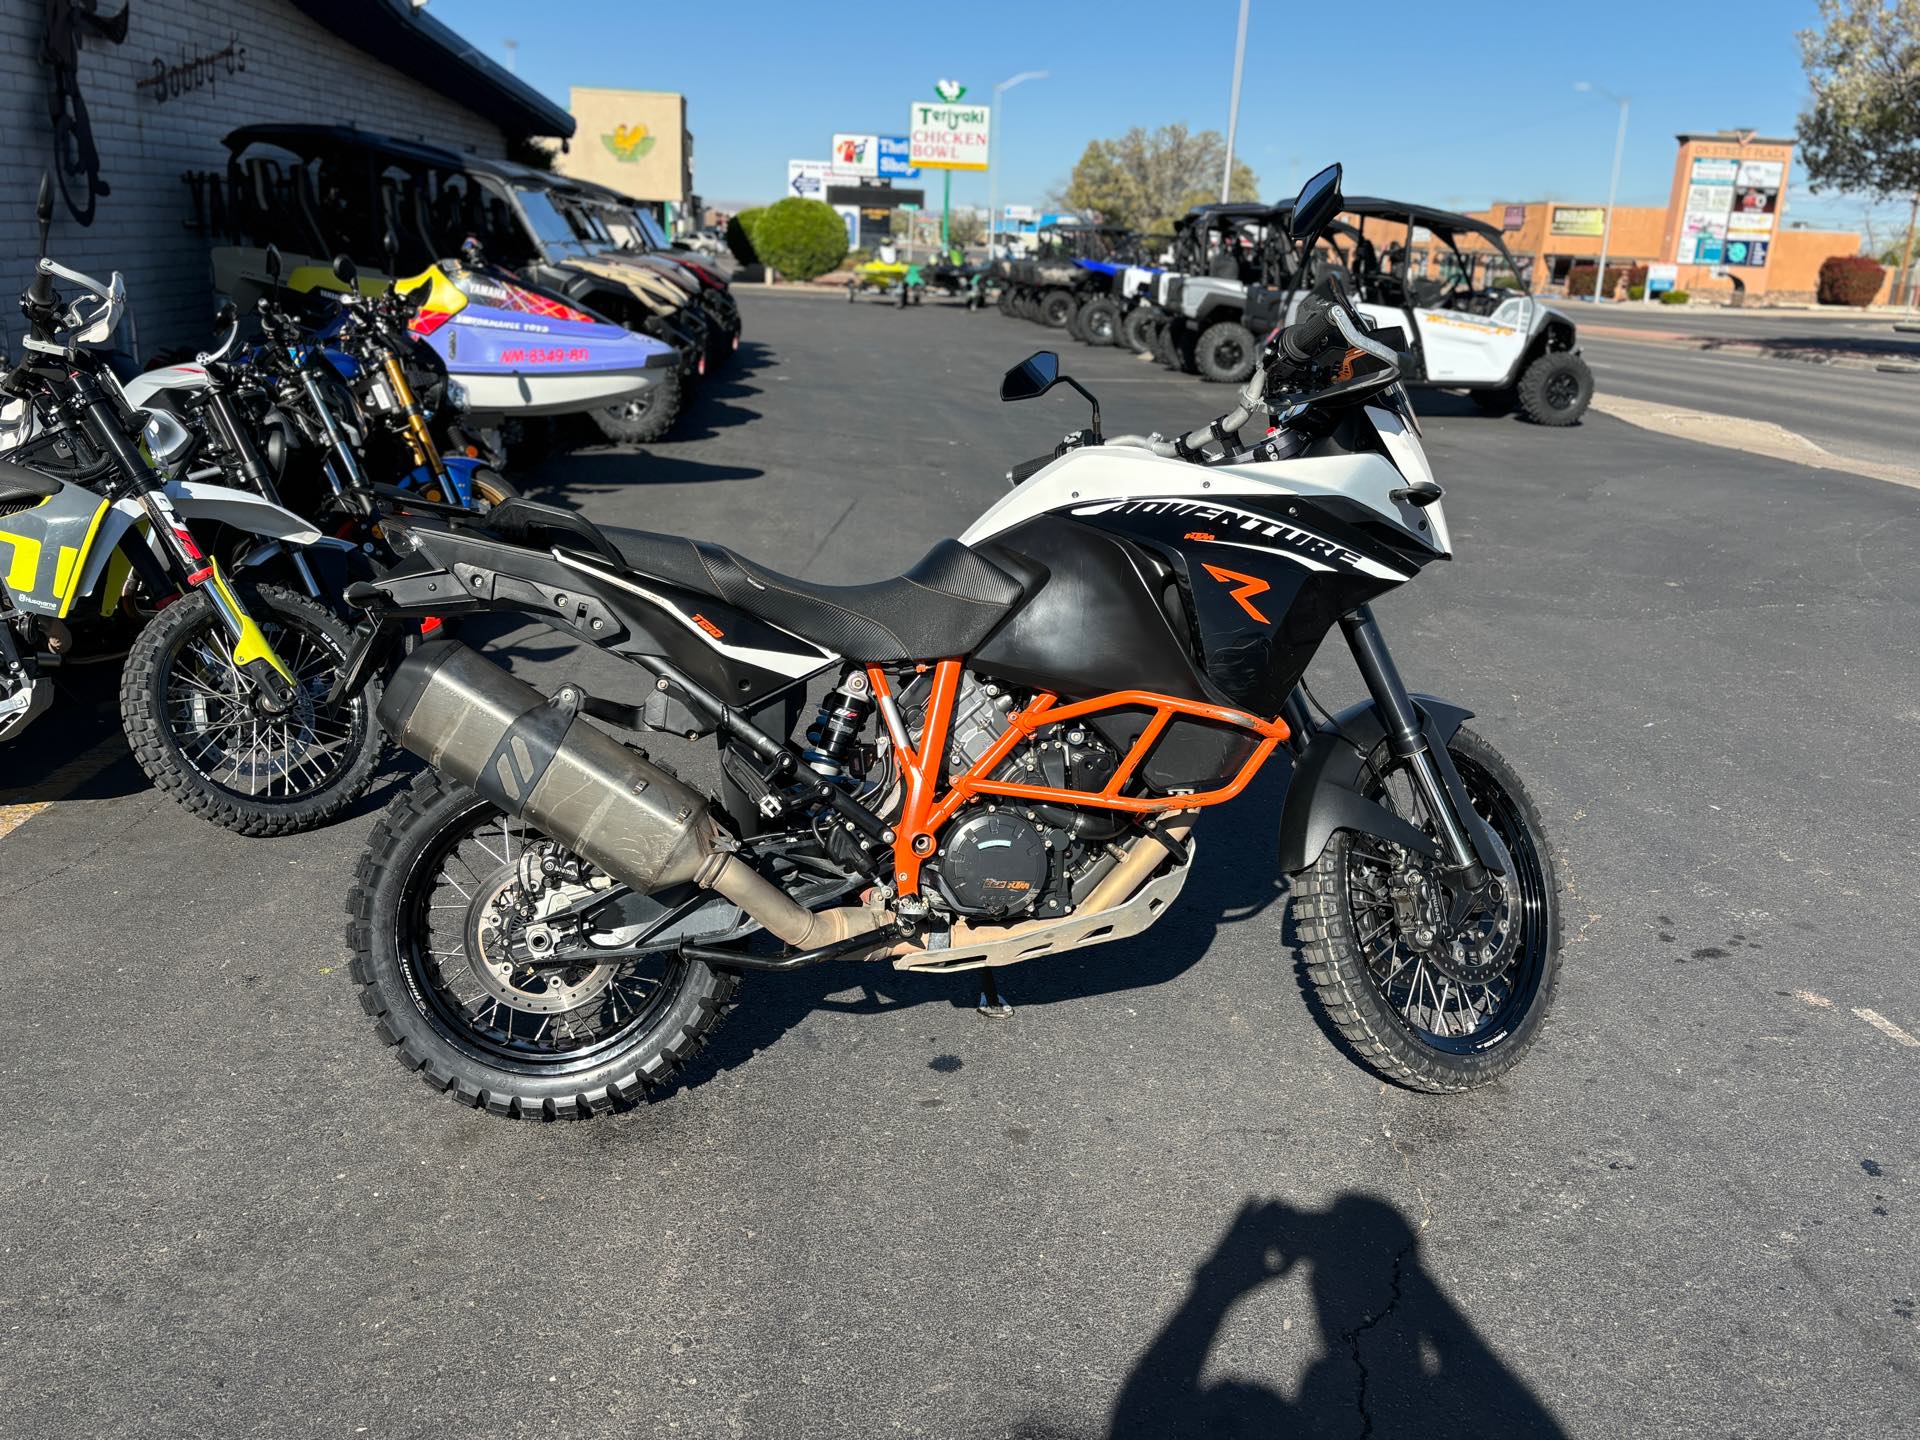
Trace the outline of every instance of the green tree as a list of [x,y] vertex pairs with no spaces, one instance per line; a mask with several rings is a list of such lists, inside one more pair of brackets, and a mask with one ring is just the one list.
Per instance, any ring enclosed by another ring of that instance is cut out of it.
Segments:
[[846,226],[830,205],[818,200],[788,197],[765,209],[751,224],[750,239],[761,261],[792,280],[807,281],[835,269],[848,252]]
[[1799,141],[1812,188],[1862,192],[1880,199],[1909,198],[1910,208],[1900,290],[1912,287],[1915,219],[1920,216],[1920,0],[1819,0],[1821,27],[1798,33],[1812,102],[1798,120]]
[[949,245],[963,247],[980,243],[984,238],[985,230],[983,217],[980,212],[972,210],[956,210],[951,215],[949,223]]
[[[1174,124],[1150,132],[1137,126],[1115,139],[1090,141],[1065,187],[1052,198],[1065,209],[1138,230],[1170,230],[1174,222],[1195,205],[1217,200],[1226,151],[1224,138],[1216,131],[1190,132],[1184,124]],[[1232,200],[1258,200],[1258,176],[1245,162],[1235,159],[1229,193]]]
[[763,208],[751,207],[738,213],[729,220],[725,233],[726,243],[737,261],[744,267],[761,263],[753,241],[753,227],[765,212]]

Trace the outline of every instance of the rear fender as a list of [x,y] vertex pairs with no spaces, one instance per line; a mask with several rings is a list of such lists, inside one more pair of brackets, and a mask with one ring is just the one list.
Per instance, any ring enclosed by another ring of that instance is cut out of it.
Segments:
[[[1334,724],[1320,726],[1295,765],[1279,826],[1279,861],[1282,872],[1295,874],[1315,864],[1335,831],[1352,830],[1386,839],[1420,854],[1439,858],[1439,846],[1424,832],[1359,792],[1368,757],[1386,740],[1386,727],[1371,699],[1338,713]],[[1456,809],[1470,820],[1481,855],[1500,855],[1497,845],[1490,849],[1491,833],[1468,804],[1445,747],[1472,712],[1427,694],[1415,694],[1411,697],[1423,717],[1428,740],[1455,799]]]

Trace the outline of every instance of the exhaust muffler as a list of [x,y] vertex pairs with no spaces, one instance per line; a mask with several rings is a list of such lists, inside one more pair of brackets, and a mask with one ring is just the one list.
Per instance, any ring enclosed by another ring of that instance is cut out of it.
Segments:
[[692,882],[722,895],[783,941],[803,950],[834,943],[873,929],[886,917],[863,906],[808,912],[745,862],[715,844],[721,833],[703,797],[671,774],[456,640],[438,639],[420,644],[387,681],[377,716],[398,744],[517,818],[524,820],[642,894]]

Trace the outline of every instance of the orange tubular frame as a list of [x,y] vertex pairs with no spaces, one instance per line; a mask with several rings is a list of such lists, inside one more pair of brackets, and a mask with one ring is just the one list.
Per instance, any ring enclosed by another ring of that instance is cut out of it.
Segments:
[[[936,661],[919,750],[911,746],[894,704],[885,670],[874,665],[866,672],[901,767],[906,796],[894,840],[897,890],[902,895],[918,893],[920,868],[937,847],[937,832],[971,799],[984,796],[1102,808],[1140,814],[1197,809],[1229,801],[1240,793],[1290,731],[1283,718],[1263,719],[1249,712],[1137,690],[1121,691],[1061,706],[1052,693],[1040,692],[1026,708],[1009,716],[1007,727],[964,773],[953,779],[946,794],[935,797],[963,667],[957,658]],[[1079,791],[990,779],[1014,748],[1043,727],[1123,708],[1150,708],[1154,714],[1101,792]],[[1176,714],[1238,726],[1260,737],[1260,742],[1230,782],[1211,791],[1160,796],[1131,796],[1120,794]]]

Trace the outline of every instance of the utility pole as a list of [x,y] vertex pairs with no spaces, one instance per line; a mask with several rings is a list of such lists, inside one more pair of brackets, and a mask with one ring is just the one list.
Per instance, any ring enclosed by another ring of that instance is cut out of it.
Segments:
[[[1914,309],[1915,291],[1913,267],[1914,261],[1916,223],[1920,223],[1920,191],[1916,191],[1911,202],[1901,274],[1907,308]],[[1896,295],[1895,302],[1900,298]]]
[[1049,78],[1049,71],[1026,71],[993,86],[995,100],[989,134],[989,212],[987,230],[987,246],[989,263],[993,259],[995,238],[998,224],[997,181],[1000,157],[1003,151],[1005,135],[1005,92],[1026,81]]
[[1583,81],[1574,86],[1577,91],[1592,91],[1614,101],[1619,106],[1619,118],[1606,211],[1604,216],[1602,242],[1592,301],[1599,304],[1606,296],[1606,267],[1610,246],[1610,234],[1628,122],[1629,99]]
[[1248,24],[1250,0],[1241,0],[1239,14],[1231,87],[1229,117],[1220,199],[1222,203],[1229,202],[1234,160],[1238,111],[1241,93],[1246,39]]

